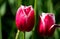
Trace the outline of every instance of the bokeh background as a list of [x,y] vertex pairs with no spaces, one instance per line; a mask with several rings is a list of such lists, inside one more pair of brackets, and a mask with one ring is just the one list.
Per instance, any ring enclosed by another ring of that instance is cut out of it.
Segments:
[[[27,6],[32,5],[35,10],[36,12],[36,23],[35,25],[37,28],[38,24],[38,15],[39,15],[43,12],[47,12],[45,13],[50,12],[55,14],[56,24],[60,24],[60,0],[0,0],[0,39],[15,39],[16,34],[18,29],[16,28],[15,19],[17,9],[21,6],[19,5],[23,5]],[[54,33],[53,36],[44,38],[44,37],[39,36],[37,32],[36,27],[35,29],[32,33],[32,31],[28,32],[25,33],[25,38],[28,39],[60,39],[60,28],[57,28]],[[22,39],[23,37],[22,38],[23,32],[20,32],[19,37],[19,39]],[[35,2],[36,2],[36,3],[35,4]],[[35,7],[36,8],[34,8],[34,7]],[[33,36],[32,37],[32,35],[33,35]]]

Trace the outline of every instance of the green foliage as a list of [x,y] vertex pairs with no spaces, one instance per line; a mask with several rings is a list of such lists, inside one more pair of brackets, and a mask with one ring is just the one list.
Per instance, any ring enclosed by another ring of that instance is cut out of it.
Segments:
[[[32,5],[35,10],[36,13],[35,13],[35,16],[36,16],[36,23],[35,26],[32,31],[29,32],[25,32],[25,39],[44,39],[44,37],[41,37],[40,35],[38,35],[38,33],[37,33],[37,26],[38,26],[38,15],[40,15],[41,14],[41,12],[51,12],[54,13],[56,15],[56,22],[58,24],[60,23],[60,0],[0,0],[0,39],[2,38],[2,39],[15,39],[15,36],[17,31],[16,24],[15,24],[15,15],[16,15],[16,12],[18,8],[20,7],[20,5],[25,5],[25,6]],[[46,39],[60,39],[59,35],[60,36],[60,28],[59,28],[55,30],[54,35],[50,37],[46,37]],[[18,37],[19,39],[23,39],[23,32],[21,32],[19,33],[19,37]],[[36,1],[36,4],[35,4],[35,1]],[[2,32],[2,35],[1,35],[1,32]],[[35,29],[34,29],[35,28]],[[2,36],[2,37],[1,37]]]
[[0,9],[0,13],[2,17],[5,13],[6,7],[6,2],[5,2],[1,5]]

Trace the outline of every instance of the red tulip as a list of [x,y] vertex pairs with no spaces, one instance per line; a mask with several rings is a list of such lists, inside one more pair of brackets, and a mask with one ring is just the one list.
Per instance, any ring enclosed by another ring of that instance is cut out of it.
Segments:
[[33,6],[22,6],[18,8],[16,15],[16,25],[19,30],[24,31],[31,31],[34,25],[35,20],[34,11],[32,7]]
[[39,24],[38,31],[41,36],[49,36],[53,35],[54,32],[56,27],[54,26],[55,24],[55,15],[51,13],[42,13],[42,15],[40,15],[39,20]]

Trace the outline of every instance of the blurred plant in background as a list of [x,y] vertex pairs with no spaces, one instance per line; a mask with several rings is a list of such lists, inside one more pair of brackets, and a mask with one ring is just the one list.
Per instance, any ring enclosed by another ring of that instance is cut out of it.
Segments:
[[[36,22],[35,26],[37,27],[38,23],[38,15],[42,13],[43,12],[47,12],[45,13],[50,12],[51,12],[55,14],[56,24],[60,24],[60,0],[4,0],[0,0],[0,39],[15,39],[15,37],[17,30],[15,22],[15,15],[17,10],[20,6],[21,5],[26,5],[27,6],[32,5],[36,12]],[[34,39],[43,39],[43,37],[42,37],[37,34],[37,31],[36,28],[34,32],[33,30],[33,36],[32,35],[32,31],[24,33],[27,35],[25,35],[26,39],[32,39],[32,36],[33,38]],[[60,28],[56,29],[53,36],[51,37],[46,37],[46,39],[60,39]],[[22,38],[23,32],[20,32],[19,37],[19,39],[22,39],[23,37]],[[35,1],[36,1],[36,5],[35,5]],[[37,6],[35,7],[33,6]]]

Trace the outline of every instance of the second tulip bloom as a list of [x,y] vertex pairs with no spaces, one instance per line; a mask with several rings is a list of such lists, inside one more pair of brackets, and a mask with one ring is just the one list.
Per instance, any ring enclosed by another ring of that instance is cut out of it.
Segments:
[[39,19],[39,23],[38,30],[39,34],[43,36],[49,36],[53,34],[55,30],[54,23],[55,25],[55,15],[52,13],[42,13],[42,15],[40,15]]

